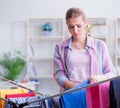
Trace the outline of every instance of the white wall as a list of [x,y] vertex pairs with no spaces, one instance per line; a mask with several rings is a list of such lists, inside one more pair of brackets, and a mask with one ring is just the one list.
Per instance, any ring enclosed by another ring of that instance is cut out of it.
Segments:
[[75,6],[79,7],[84,10],[87,16],[90,17],[120,17],[120,11],[119,13],[120,8],[119,3],[120,5],[120,1],[118,0],[0,0],[0,24],[3,23],[7,23],[17,21],[21,21],[29,19],[27,18],[36,17],[64,17],[65,11],[70,7]]
[[[26,21],[30,18],[46,18],[48,17],[64,18],[65,13],[68,8],[73,7],[78,7],[82,9],[83,9],[87,16],[88,17],[105,17],[110,19],[112,18],[113,19],[119,17],[120,17],[120,11],[119,13],[120,8],[119,3],[120,5],[120,0],[0,0],[0,54],[1,54],[5,51],[7,51],[13,49],[19,49],[25,51],[26,27]],[[112,38],[113,37],[109,38],[112,39]],[[111,46],[114,44],[110,43],[112,44]],[[111,31],[112,33],[112,28]]]
[[120,1],[118,0],[0,0],[0,38],[1,36],[0,43],[0,54],[4,51],[14,49],[19,49],[25,51],[25,45],[26,27],[26,21],[30,18],[44,18],[51,17],[64,18],[66,10],[71,7],[80,7],[85,12],[87,17],[105,17],[111,19],[111,18],[113,19],[119,17],[120,17],[120,11],[119,13],[120,8],[119,3],[120,5]]

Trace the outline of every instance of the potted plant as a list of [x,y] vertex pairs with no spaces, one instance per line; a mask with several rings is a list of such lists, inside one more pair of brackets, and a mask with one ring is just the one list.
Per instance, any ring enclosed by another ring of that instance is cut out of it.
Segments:
[[52,25],[48,22],[45,23],[45,24],[41,26],[41,30],[44,31],[44,35],[47,36],[49,36],[50,32],[53,30]]
[[[3,70],[2,74],[1,72],[0,75],[1,76],[9,80],[12,80],[13,81],[17,79],[20,74],[23,70],[25,66],[25,60],[24,60],[21,58],[19,57],[22,55],[20,51],[14,51],[14,53],[12,53],[9,51],[5,53],[4,53],[1,59],[0,60],[0,64]],[[16,56],[17,55],[19,56]]]

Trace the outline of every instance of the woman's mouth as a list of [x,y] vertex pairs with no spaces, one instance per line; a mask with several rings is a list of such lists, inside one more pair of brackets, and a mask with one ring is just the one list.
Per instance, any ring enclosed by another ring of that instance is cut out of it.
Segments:
[[73,36],[78,36],[80,34],[73,34]]

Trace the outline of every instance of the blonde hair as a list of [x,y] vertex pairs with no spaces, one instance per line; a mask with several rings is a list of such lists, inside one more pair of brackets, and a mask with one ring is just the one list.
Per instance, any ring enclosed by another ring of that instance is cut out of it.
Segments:
[[77,17],[82,16],[82,18],[85,22],[87,20],[86,16],[82,10],[78,8],[71,8],[67,10],[65,18],[66,18],[66,21],[71,18],[73,18]]

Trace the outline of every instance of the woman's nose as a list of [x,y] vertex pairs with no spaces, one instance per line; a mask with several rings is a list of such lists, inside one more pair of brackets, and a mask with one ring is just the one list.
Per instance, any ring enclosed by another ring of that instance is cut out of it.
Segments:
[[79,30],[78,29],[75,25],[73,30],[75,33]]

